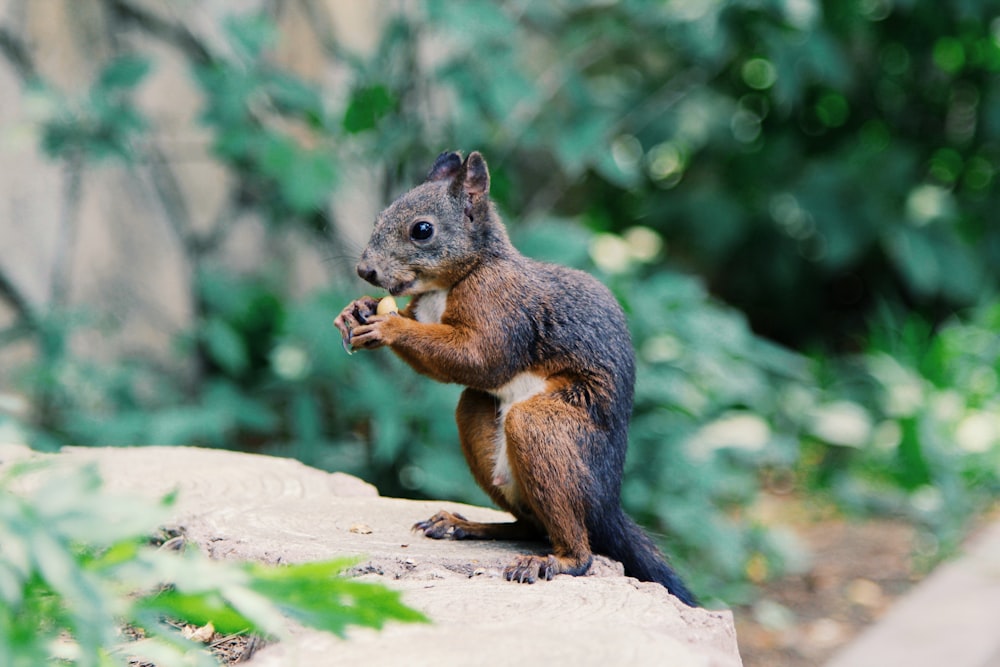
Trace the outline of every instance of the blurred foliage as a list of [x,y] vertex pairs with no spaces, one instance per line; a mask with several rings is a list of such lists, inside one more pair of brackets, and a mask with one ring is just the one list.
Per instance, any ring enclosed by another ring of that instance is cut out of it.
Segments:
[[517,165],[503,194],[512,211],[535,213],[531,205],[582,218],[592,229],[619,231],[639,221],[662,232],[670,244],[671,260],[702,275],[715,292],[748,314],[757,330],[786,342],[852,346],[872,308],[882,299],[915,307],[932,320],[954,308],[972,305],[985,289],[995,290],[1000,262],[1000,232],[992,222],[999,201],[995,167],[1000,161],[1000,3],[782,0],[681,3],[635,0],[617,3],[464,3],[461,12],[445,1],[428,3],[432,31],[460,36],[438,71],[455,96],[448,133]]
[[212,133],[214,154],[224,162],[241,181],[239,195],[248,204],[260,207],[274,225],[315,216],[325,203],[336,177],[336,155],[333,149],[330,116],[317,89],[291,73],[271,66],[263,55],[276,38],[272,24],[261,16],[228,21],[227,30],[234,53],[230,58],[221,58],[195,67],[194,75],[207,101],[200,120]]
[[803,396],[803,410],[811,416],[799,464],[810,488],[825,489],[843,506],[857,512],[889,512],[909,517],[934,529],[926,548],[930,556],[951,551],[961,538],[964,519],[1000,495],[1000,396],[997,377],[1000,372],[1000,341],[996,335],[1000,322],[1000,307],[995,304],[979,308],[964,319],[952,318],[936,329],[917,316],[884,312],[873,329],[870,346],[863,354],[826,360],[820,392]]
[[86,94],[76,99],[66,97],[38,82],[34,82],[39,100],[43,100],[44,131],[41,145],[51,156],[84,157],[91,159],[128,156],[133,138],[148,127],[148,123],[136,107],[132,99],[135,87],[148,75],[150,64],[146,58],[123,56],[112,61],[103,69]]
[[[45,412],[17,427],[41,444],[201,444],[291,455],[313,465],[358,473],[385,493],[484,501],[458,450],[452,414],[459,389],[421,379],[387,352],[344,356],[329,321],[361,287],[348,279],[304,298],[290,295],[287,257],[254,274],[235,273],[213,255],[244,214],[259,217],[272,234],[338,244],[327,198],[360,157],[377,156],[386,197],[417,182],[440,149],[480,149],[491,163],[493,193],[524,253],[593,271],[611,285],[628,310],[640,364],[624,502],[646,525],[667,535],[666,547],[703,596],[739,601],[752,583],[795,556],[795,549],[746,513],[765,483],[797,481],[857,509],[902,511],[950,535],[996,491],[998,446],[994,403],[997,362],[986,336],[997,315],[985,304],[965,321],[949,314],[990,301],[1000,275],[1000,230],[996,224],[1000,135],[1000,2],[910,0],[737,0],[691,3],[644,0],[551,3],[426,0],[385,18],[379,43],[369,56],[331,47],[331,58],[350,75],[345,91],[333,94],[274,65],[275,30],[265,17],[229,21],[227,55],[191,55],[192,73],[205,99],[200,125],[233,180],[232,211],[208,232],[187,235],[196,323],[177,340],[177,360],[197,359],[196,378],[138,357],[111,367],[69,353],[65,339],[106,325],[70,312],[35,313],[0,339],[38,341],[39,357],[16,376],[30,396],[44,396]],[[152,62],[134,54],[109,63],[84,102],[70,103],[48,90],[60,112],[43,118],[42,143],[59,160],[108,153],[140,161],[151,123],[136,113],[129,98]],[[920,406],[901,413],[895,402],[918,392]]]
[[[396,591],[338,576],[352,561],[329,561],[286,566],[216,562],[191,549],[179,553],[150,544],[150,533],[166,520],[170,497],[157,505],[104,492],[94,468],[61,469],[35,464],[9,465],[0,482],[0,662],[10,667],[34,667],[52,662],[70,665],[126,665],[136,655],[163,667],[218,664],[202,646],[181,636],[167,621],[185,622],[226,634],[257,633],[280,638],[285,632],[285,615],[304,624],[342,636],[349,625],[380,628],[388,621],[427,621],[420,613],[402,604]],[[120,631],[127,626],[142,639],[127,642]]]

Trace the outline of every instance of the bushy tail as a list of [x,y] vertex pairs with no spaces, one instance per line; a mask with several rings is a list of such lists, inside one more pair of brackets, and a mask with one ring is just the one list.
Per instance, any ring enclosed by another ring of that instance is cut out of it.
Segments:
[[591,530],[591,545],[593,550],[623,563],[625,574],[640,580],[659,583],[672,594],[688,606],[694,607],[698,605],[697,600],[677,574],[668,564],[660,551],[650,537],[630,518],[623,511],[619,511],[617,516],[610,521],[601,522],[597,530]]

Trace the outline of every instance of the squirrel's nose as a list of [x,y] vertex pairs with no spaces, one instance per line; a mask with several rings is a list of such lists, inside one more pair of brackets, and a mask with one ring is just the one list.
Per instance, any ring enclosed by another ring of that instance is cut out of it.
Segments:
[[377,271],[364,263],[359,263],[357,267],[357,272],[360,277],[371,284],[376,285],[377,275]]

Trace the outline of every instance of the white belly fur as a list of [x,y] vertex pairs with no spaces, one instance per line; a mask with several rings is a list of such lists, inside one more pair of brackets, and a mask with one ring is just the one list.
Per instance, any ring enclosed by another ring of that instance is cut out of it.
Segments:
[[516,376],[506,384],[489,391],[500,401],[498,430],[496,439],[494,465],[492,476],[492,482],[510,502],[517,504],[517,489],[512,477],[505,432],[505,419],[511,407],[520,402],[544,392],[547,383],[545,378],[533,373],[525,372]]
[[448,290],[434,290],[436,291],[427,292],[419,296],[414,308],[414,318],[421,323],[436,324],[440,323],[447,304]]

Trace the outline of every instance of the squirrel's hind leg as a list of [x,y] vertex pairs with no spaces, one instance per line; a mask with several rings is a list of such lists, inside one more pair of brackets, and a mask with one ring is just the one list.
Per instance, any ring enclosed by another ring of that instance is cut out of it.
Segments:
[[504,425],[510,464],[520,497],[535,518],[543,525],[552,545],[552,554],[547,556],[522,556],[504,570],[507,580],[531,583],[538,579],[550,579],[556,574],[584,575],[593,561],[585,519],[593,483],[590,473],[584,465],[581,448],[596,435],[585,411],[552,395],[540,395],[513,405],[507,414]]

